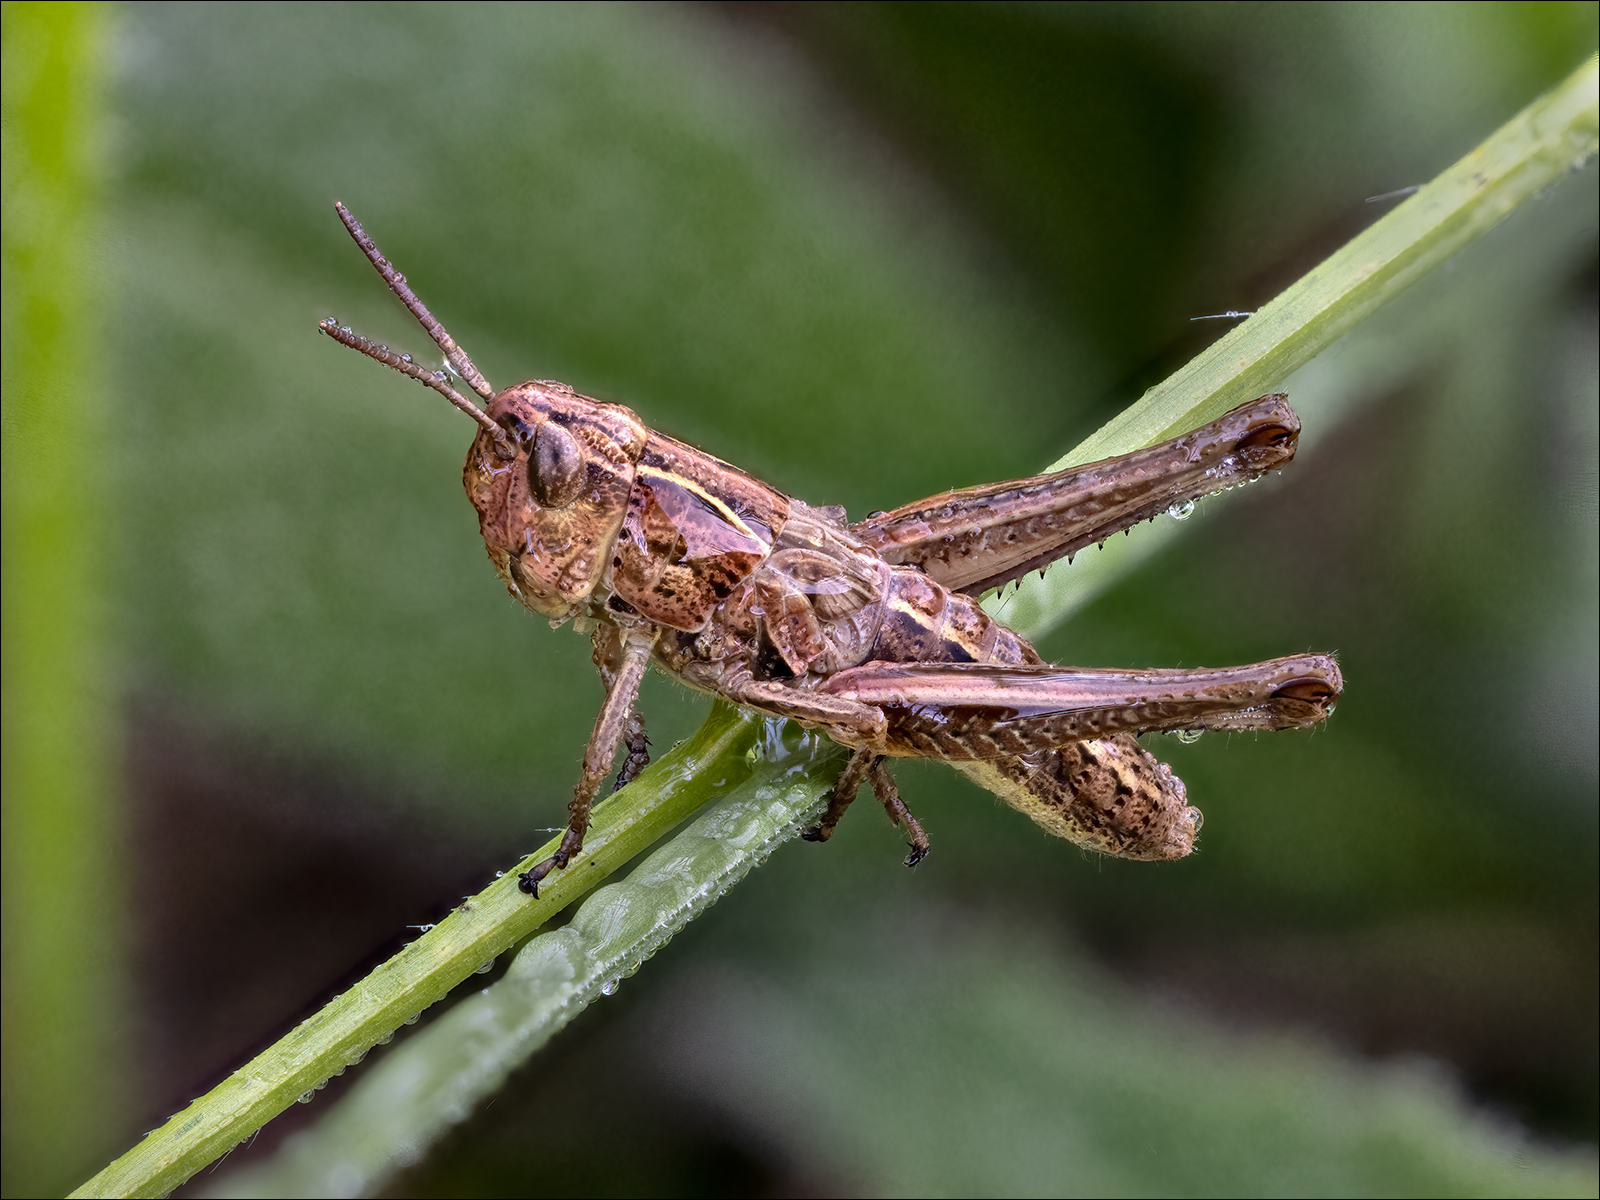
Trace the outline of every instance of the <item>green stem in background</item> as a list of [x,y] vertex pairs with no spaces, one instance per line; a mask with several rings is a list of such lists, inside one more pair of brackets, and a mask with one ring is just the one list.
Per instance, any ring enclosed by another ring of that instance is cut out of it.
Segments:
[[128,944],[116,919],[120,912],[113,706],[107,687],[103,566],[93,553],[62,551],[104,535],[107,398],[95,371],[100,293],[91,282],[98,215],[97,155],[106,10],[99,5],[21,3],[3,7],[3,223],[0,228],[3,427],[0,518],[3,522],[3,748],[0,759],[3,784],[4,1190],[7,1195],[53,1194],[115,1147],[123,1081],[115,1029],[126,1020],[119,962]]
[[[284,1196],[299,1186],[326,1190],[339,1163],[364,1187],[416,1156],[607,983],[651,954],[691,912],[683,899],[703,888],[713,898],[770,852],[784,830],[797,829],[838,772],[837,755],[802,761],[768,752],[768,767],[755,767],[749,754],[760,723],[718,705],[702,731],[597,811],[587,850],[530,902],[509,874],[133,1149],[73,1195],[157,1194],[169,1190],[320,1083],[583,894],[702,804],[725,797],[728,802],[654,855],[624,886],[585,904],[570,936],[565,930],[530,941],[500,984],[401,1047],[327,1119],[331,1131],[283,1166],[252,1173],[245,1186]],[[1397,292],[1595,154],[1600,121],[1595,59],[1509,122],[1488,141],[1074,450],[1060,465],[1126,452],[1191,427],[1280,382]],[[1135,565],[1133,556],[1093,555],[1005,603],[1006,622],[1036,635]],[[379,1094],[412,1071],[430,1081],[403,1114],[385,1106]],[[1050,580],[1083,574],[1088,582],[1052,590]]]

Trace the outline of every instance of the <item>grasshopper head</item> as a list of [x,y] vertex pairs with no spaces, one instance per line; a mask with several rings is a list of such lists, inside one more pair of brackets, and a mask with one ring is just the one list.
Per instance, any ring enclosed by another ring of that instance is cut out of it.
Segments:
[[497,393],[344,206],[336,203],[338,215],[359,247],[442,352],[452,372],[486,403],[487,412],[454,389],[449,372],[424,368],[408,356],[375,344],[329,317],[319,326],[328,336],[411,377],[440,393],[481,427],[466,461],[463,482],[477,512],[490,559],[514,596],[531,609],[556,620],[575,616],[608,569],[608,555],[625,516],[635,468],[648,434],[631,410],[579,396],[563,383],[528,382]]
[[593,401],[556,382],[529,382],[501,391],[489,404],[487,413],[501,437],[482,429],[467,456],[463,483],[477,512],[489,557],[514,596],[529,608],[555,620],[575,615],[607,572],[611,549],[625,516],[636,465],[649,434],[627,407]]

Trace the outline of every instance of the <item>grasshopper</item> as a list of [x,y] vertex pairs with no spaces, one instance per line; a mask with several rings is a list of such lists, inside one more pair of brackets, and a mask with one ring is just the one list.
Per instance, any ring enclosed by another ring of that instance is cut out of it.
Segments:
[[1179,778],[1136,742],[1139,732],[1308,728],[1327,720],[1343,688],[1338,664],[1330,655],[1304,654],[1224,669],[1115,671],[1054,666],[978,606],[978,596],[1175,507],[1282,467],[1293,457],[1301,423],[1283,395],[1262,396],[1181,437],[1085,467],[940,495],[850,524],[842,507],[810,507],[707,453],[646,427],[630,408],[585,398],[563,383],[533,380],[496,392],[342,204],[335,207],[348,232],[484,407],[457,392],[445,370],[429,370],[327,318],[321,331],[440,393],[479,425],[463,478],[493,567],[514,598],[535,613],[590,634],[606,696],[589,741],[564,836],[556,853],[520,876],[526,893],[581,851],[592,804],[622,744],[628,750],[616,787],[630,781],[649,761],[643,722],[634,711],[639,686],[651,661],[686,685],[821,731],[852,753],[809,840],[826,841],[864,781],[910,841],[912,867],[930,850],[928,838],[899,795],[885,759],[916,756],[946,761],[1050,832],[1091,850],[1138,860],[1170,860],[1189,855],[1202,820]]

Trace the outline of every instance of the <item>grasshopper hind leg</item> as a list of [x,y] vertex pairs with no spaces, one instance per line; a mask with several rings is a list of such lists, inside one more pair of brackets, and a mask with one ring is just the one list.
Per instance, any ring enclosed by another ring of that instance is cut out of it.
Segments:
[[875,794],[891,821],[898,827],[903,827],[909,838],[910,853],[905,860],[906,867],[915,867],[926,857],[931,848],[929,841],[920,824],[910,812],[901,798],[894,780],[885,766],[883,758],[879,757],[871,765],[868,776],[872,783]]
[[925,858],[931,848],[927,836],[900,796],[896,785],[884,763],[884,757],[865,749],[855,751],[831,792],[828,806],[817,826],[805,831],[802,836],[806,841],[828,841],[863,780],[870,780],[876,797],[884,809],[892,824],[905,830],[910,840],[911,851],[904,864],[912,868]]

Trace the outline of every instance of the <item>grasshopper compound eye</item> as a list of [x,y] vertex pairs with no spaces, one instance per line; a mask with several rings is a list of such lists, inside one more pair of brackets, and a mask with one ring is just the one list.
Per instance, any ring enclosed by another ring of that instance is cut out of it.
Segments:
[[559,425],[547,420],[539,425],[535,435],[533,452],[528,463],[530,489],[537,502],[544,508],[564,508],[575,501],[583,485],[585,472],[582,452],[573,436]]

